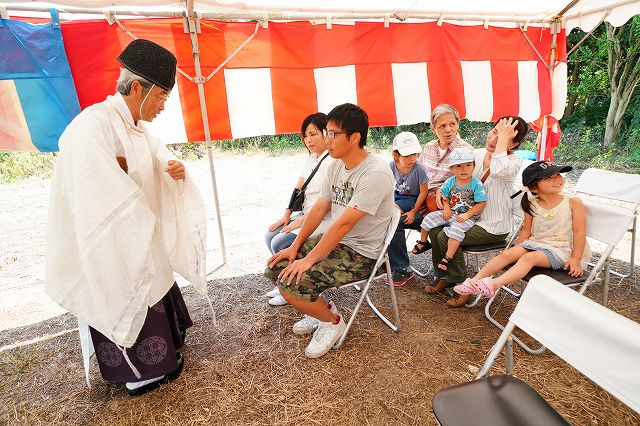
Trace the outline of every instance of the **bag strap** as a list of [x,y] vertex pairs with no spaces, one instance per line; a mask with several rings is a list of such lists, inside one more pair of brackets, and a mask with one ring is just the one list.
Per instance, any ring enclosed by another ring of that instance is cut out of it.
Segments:
[[323,160],[329,156],[329,153],[326,153],[320,160],[309,176],[305,181],[301,188],[300,187],[299,192],[303,192],[306,188],[318,170]]
[[483,183],[486,181],[490,174],[490,167],[485,173],[481,179],[481,183],[485,184]]

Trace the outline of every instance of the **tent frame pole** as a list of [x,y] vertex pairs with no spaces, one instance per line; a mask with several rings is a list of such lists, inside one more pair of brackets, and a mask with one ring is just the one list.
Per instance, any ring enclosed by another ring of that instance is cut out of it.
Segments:
[[214,200],[214,204],[216,212],[220,243],[223,261],[224,266],[228,261],[223,228],[218,194],[213,156],[212,144],[209,127],[209,122],[204,89],[204,82],[206,81],[202,75],[200,60],[200,53],[198,45],[198,41],[199,19],[193,11],[193,1],[188,2],[188,12],[184,18],[185,24],[185,32],[189,32],[194,60],[195,76],[193,80],[197,85],[203,125],[211,178]]
[[[552,98],[553,96],[553,77],[556,65],[557,37],[562,28],[562,16],[556,16],[552,22],[550,28],[552,35],[550,56],[548,66]],[[546,157],[546,148],[548,124],[548,115],[545,115],[543,119],[542,131],[540,140],[539,155],[538,160],[544,160]]]

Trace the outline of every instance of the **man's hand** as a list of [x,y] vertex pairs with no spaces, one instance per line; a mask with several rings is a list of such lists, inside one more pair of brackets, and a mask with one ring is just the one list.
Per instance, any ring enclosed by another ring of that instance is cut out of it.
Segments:
[[463,222],[469,219],[470,217],[469,213],[467,212],[468,213],[464,213],[457,216],[456,220],[459,222]]
[[169,175],[169,176],[175,180],[180,180],[185,178],[185,169],[184,165],[180,162],[176,160],[169,160],[167,164],[167,168],[165,170]]
[[288,260],[290,264],[296,258],[297,254],[297,250],[290,246],[291,247],[282,250],[274,254],[268,259],[267,263],[269,268],[273,268],[276,264],[282,260]]
[[281,283],[285,283],[285,280],[287,285],[290,285],[293,280],[297,283],[299,283],[301,279],[303,273],[310,269],[314,262],[309,261],[306,257],[304,258],[295,260],[291,263],[283,270],[280,273],[278,277]]
[[415,219],[416,212],[412,210],[411,210],[403,214],[405,218],[403,223],[407,225],[409,225],[413,223]]
[[451,219],[452,215],[452,210],[449,208],[445,208],[443,211],[443,216],[444,220],[448,220]]
[[578,277],[583,275],[583,272],[580,259],[577,259],[572,257],[564,264],[564,269],[569,271],[569,275],[573,277]]

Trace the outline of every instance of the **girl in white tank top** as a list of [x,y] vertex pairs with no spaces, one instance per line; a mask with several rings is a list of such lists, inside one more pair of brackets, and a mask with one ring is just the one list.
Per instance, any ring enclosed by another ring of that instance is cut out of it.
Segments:
[[[534,267],[565,269],[573,277],[581,276],[591,255],[591,251],[586,240],[586,216],[584,207],[580,199],[560,194],[565,184],[565,178],[560,174],[572,170],[571,166],[561,166],[546,162],[538,161],[528,166],[523,172],[523,183],[533,196],[530,200],[526,193],[521,204],[525,214],[523,228],[514,246],[504,251],[492,259],[479,271],[477,275],[454,287],[455,291],[460,294],[481,294],[492,298],[497,289],[504,285],[508,285],[521,279]],[[495,279],[491,276],[510,264],[515,264],[507,271]]]

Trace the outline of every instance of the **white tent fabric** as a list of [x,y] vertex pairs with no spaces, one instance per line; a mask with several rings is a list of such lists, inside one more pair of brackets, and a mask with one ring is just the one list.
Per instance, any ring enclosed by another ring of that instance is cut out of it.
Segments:
[[[395,21],[414,18],[439,20],[497,25],[501,23],[530,25],[550,23],[554,17],[564,10],[563,17],[564,24],[568,31],[578,27],[586,31],[593,29],[603,18],[615,26],[620,26],[633,16],[640,13],[640,0],[579,0],[560,2],[556,0],[529,0],[495,1],[460,0],[445,3],[440,0],[369,0],[365,2],[346,2],[342,0],[307,0],[303,2],[296,1],[260,0],[239,1],[229,0],[196,0],[194,9],[206,17],[221,19],[269,19],[273,20],[324,19],[390,19]],[[125,9],[149,16],[149,12],[178,12],[186,6],[187,1],[137,0],[60,0],[49,4],[82,8],[103,8],[111,10]],[[14,4],[45,5],[48,4],[26,0],[15,0]]]

